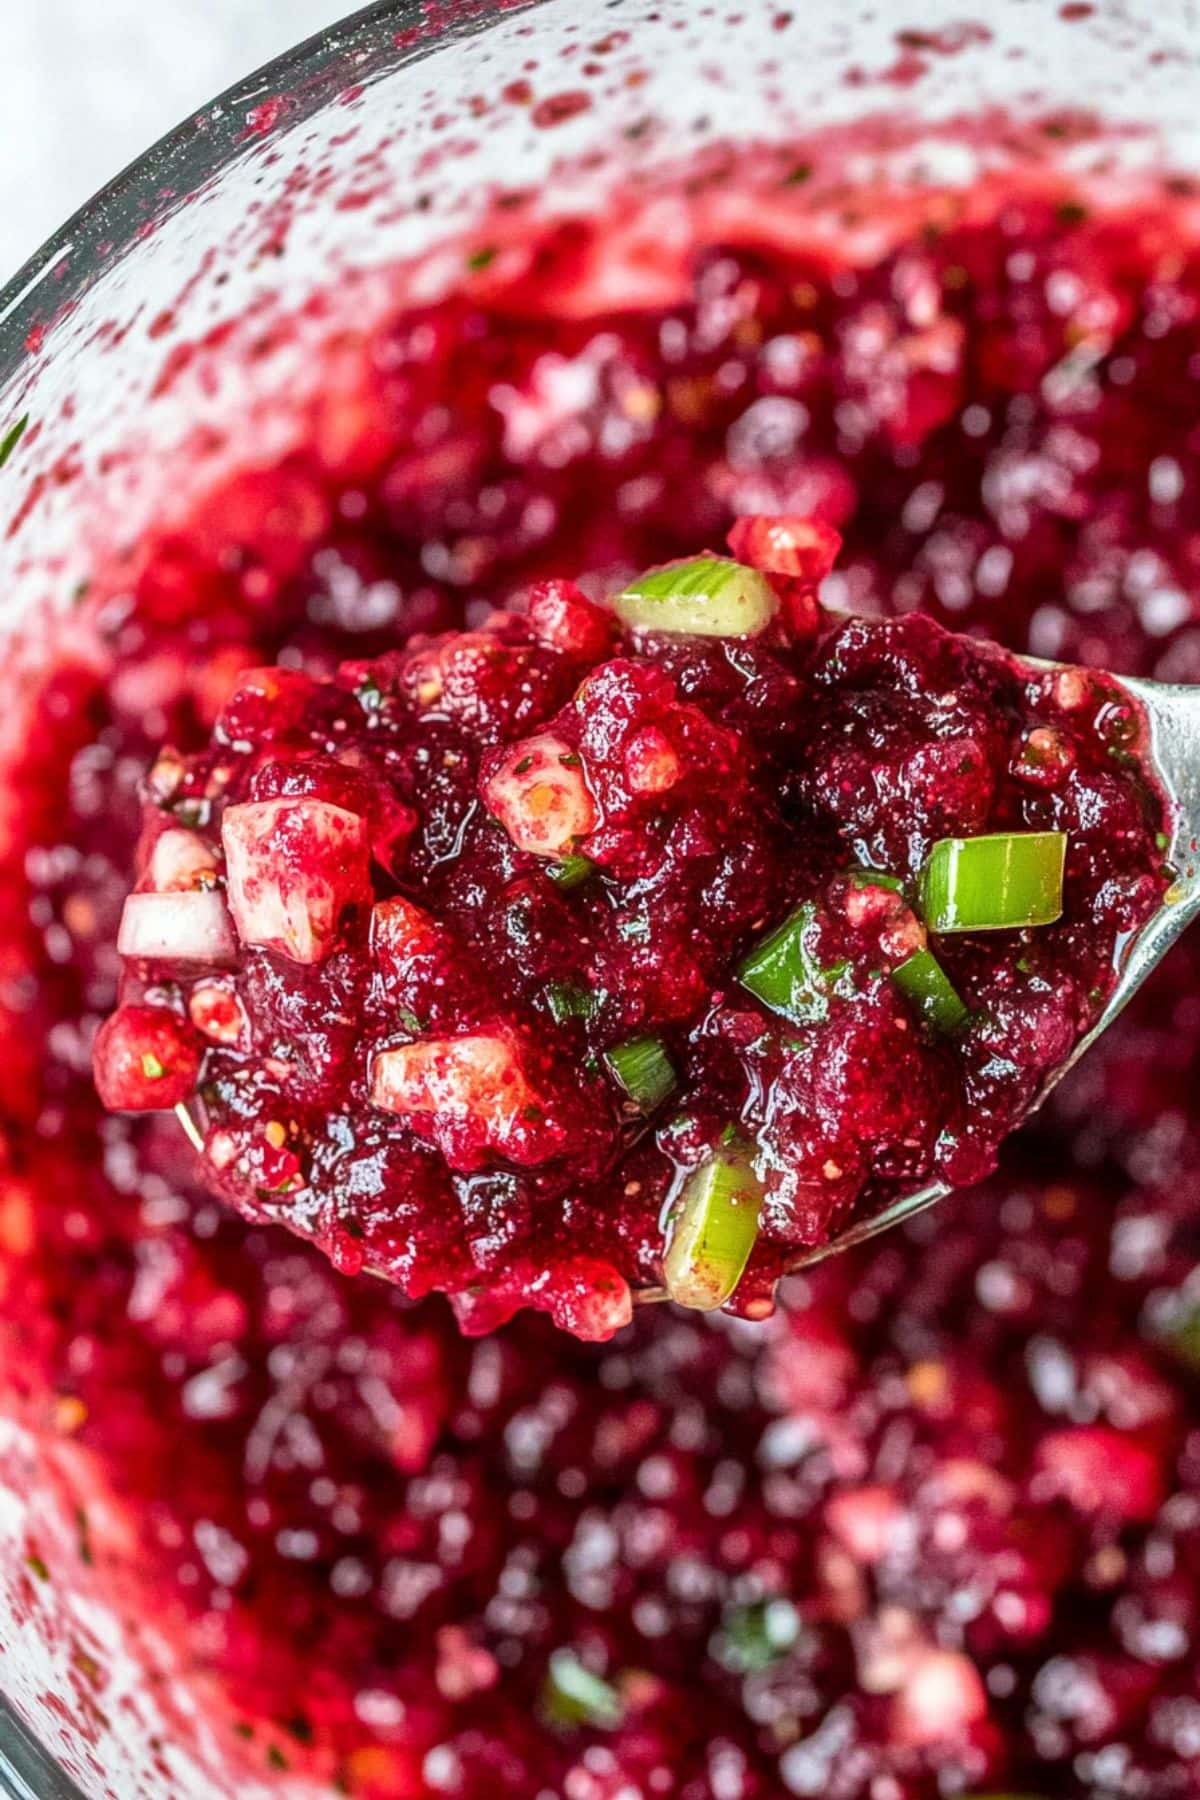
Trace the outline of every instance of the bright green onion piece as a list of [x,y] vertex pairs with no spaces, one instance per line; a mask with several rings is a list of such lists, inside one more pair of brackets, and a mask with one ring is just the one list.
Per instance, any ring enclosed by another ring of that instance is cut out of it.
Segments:
[[623,622],[634,628],[715,637],[745,637],[761,633],[778,610],[778,599],[766,577],[756,570],[724,557],[704,557],[672,563],[645,572],[612,600],[614,609]]
[[767,1006],[799,1023],[818,1023],[827,1016],[830,977],[816,959],[807,941],[816,919],[816,906],[808,901],[796,909],[785,922],[747,954],[737,970],[738,981]]
[[968,1017],[967,1009],[935,956],[927,949],[920,949],[892,971],[892,979],[933,1028],[945,1035],[958,1031]]
[[606,1051],[604,1059],[611,1073],[630,1099],[644,1112],[651,1112],[671,1093],[677,1084],[676,1073],[661,1041],[650,1035],[629,1040]]
[[568,890],[577,886],[590,877],[596,865],[587,857],[577,853],[570,853],[547,865],[546,872],[561,890]]
[[738,1285],[757,1239],[763,1189],[751,1166],[749,1147],[735,1142],[713,1153],[686,1181],[672,1225],[670,1241],[664,1259],[664,1284],[671,1298],[679,1304],[696,1310],[711,1311],[724,1305]]
[[624,1710],[619,1694],[612,1685],[590,1671],[571,1650],[561,1648],[551,1652],[543,1695],[543,1705],[552,1722],[564,1726],[584,1725],[602,1729],[613,1729],[621,1723]]
[[998,833],[972,838],[946,838],[935,844],[921,874],[922,912],[931,930],[941,933],[1018,928],[1050,924],[1061,916],[1064,860],[1067,838],[1061,831]]

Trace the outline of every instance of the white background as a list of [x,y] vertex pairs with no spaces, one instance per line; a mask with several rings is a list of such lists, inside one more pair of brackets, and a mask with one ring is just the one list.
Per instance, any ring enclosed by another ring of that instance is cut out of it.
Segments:
[[356,7],[358,0],[0,0],[0,286],[74,209],[160,135],[235,80]]

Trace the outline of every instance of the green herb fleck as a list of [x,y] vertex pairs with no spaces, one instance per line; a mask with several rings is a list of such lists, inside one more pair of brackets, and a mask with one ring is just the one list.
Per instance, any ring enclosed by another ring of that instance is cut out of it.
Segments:
[[790,187],[804,184],[811,179],[813,172],[813,166],[811,162],[799,162],[793,166],[785,178],[784,185]]
[[275,1770],[286,1771],[290,1766],[288,1759],[280,1748],[272,1743],[267,1749],[266,1758],[268,1765]]
[[760,1673],[774,1666],[796,1645],[802,1630],[799,1613],[789,1600],[779,1598],[769,1598],[728,1608],[714,1652],[724,1668],[740,1674]]
[[514,767],[513,774],[521,775],[527,772],[533,765],[534,759],[532,755],[526,755],[519,760]]
[[32,1573],[39,1581],[48,1582],[50,1578],[49,1568],[41,1556],[35,1553],[31,1553],[26,1558],[26,1565]]
[[585,1725],[597,1729],[613,1729],[621,1723],[624,1711],[618,1691],[608,1682],[591,1672],[570,1649],[558,1649],[551,1653],[542,1697],[544,1710],[551,1723],[567,1728]]
[[381,709],[383,702],[383,692],[373,677],[367,675],[354,692],[362,710],[369,714],[377,712]]
[[30,415],[25,413],[0,439],[0,469],[4,466],[15,450],[30,423]]
[[421,1035],[426,1028],[420,1018],[412,1011],[408,1009],[401,1009],[398,1014],[398,1019],[403,1028],[414,1035]]
[[863,867],[857,867],[847,871],[847,879],[854,888],[879,888],[902,894],[904,886],[902,879],[894,875]]
[[470,254],[467,259],[467,269],[472,272],[479,272],[488,268],[495,259],[498,253],[497,247],[493,245],[481,247]]
[[166,1075],[166,1068],[153,1052],[147,1051],[141,1056],[141,1064],[144,1076],[149,1080],[160,1080]]
[[594,873],[595,865],[590,859],[577,853],[571,853],[547,865],[546,873],[562,891],[568,891],[586,881]]

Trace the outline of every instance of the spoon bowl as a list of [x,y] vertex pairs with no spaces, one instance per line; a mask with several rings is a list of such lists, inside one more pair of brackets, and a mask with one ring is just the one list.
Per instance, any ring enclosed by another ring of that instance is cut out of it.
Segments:
[[[1023,1117],[1031,1116],[1101,1034],[1105,1032],[1200,911],[1200,686],[1161,683],[1148,679],[1107,677],[1130,698],[1143,719],[1145,757],[1166,799],[1169,840],[1163,859],[1176,874],[1159,907],[1122,945],[1117,982],[1100,1017],[1079,1040],[1067,1058],[1047,1076]],[[894,1198],[875,1215],[858,1220],[831,1239],[800,1253],[789,1266],[793,1272],[868,1240],[905,1221],[947,1196],[953,1189],[944,1182],[933,1182]],[[1012,661],[1037,673],[1069,671],[1070,665],[1014,656]]]

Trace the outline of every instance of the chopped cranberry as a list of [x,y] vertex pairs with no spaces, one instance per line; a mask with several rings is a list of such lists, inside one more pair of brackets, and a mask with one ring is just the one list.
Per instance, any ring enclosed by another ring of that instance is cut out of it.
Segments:
[[468,1034],[458,1038],[429,1040],[379,1052],[374,1059],[371,1093],[374,1104],[401,1116],[430,1119],[451,1167],[470,1168],[477,1165],[481,1149],[494,1150],[518,1163],[536,1163],[554,1154],[561,1147],[561,1132],[547,1117],[545,1102],[524,1074],[516,1047],[503,1035]]
[[94,1044],[93,1063],[97,1089],[104,1104],[115,1111],[153,1111],[169,1109],[189,1098],[195,1087],[204,1050],[196,1034],[175,1015],[160,1006],[126,1005],[116,1011],[102,1026]]

